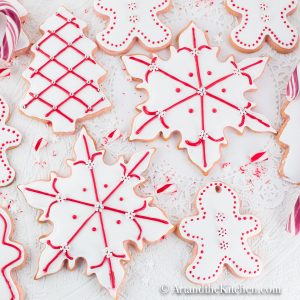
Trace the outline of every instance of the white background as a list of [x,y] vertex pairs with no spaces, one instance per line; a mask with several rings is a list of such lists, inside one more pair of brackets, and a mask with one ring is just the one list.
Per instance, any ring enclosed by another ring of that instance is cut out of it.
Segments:
[[[114,106],[113,111],[84,123],[99,145],[103,136],[119,127],[125,138],[108,146],[107,160],[112,161],[118,154],[123,154],[127,157],[137,149],[143,149],[149,145],[157,147],[158,151],[148,172],[148,182],[142,190],[145,194],[154,195],[156,204],[165,210],[175,225],[183,217],[193,214],[193,196],[196,190],[211,179],[221,179],[230,184],[239,192],[243,202],[243,212],[252,213],[261,219],[263,230],[262,234],[252,240],[252,249],[262,258],[264,269],[260,277],[250,280],[239,280],[226,271],[215,285],[242,285],[250,287],[281,287],[284,293],[275,299],[300,299],[300,255],[299,238],[290,236],[285,230],[285,224],[299,190],[296,186],[283,181],[277,174],[281,153],[272,136],[268,134],[254,134],[247,131],[242,138],[229,130],[225,131],[230,144],[223,152],[223,158],[210,176],[205,178],[196,167],[190,163],[185,152],[175,150],[179,136],[174,136],[167,142],[159,141],[151,143],[130,143],[126,140],[130,132],[130,125],[135,113],[135,107],[146,95],[141,92],[137,92],[124,71],[119,57],[111,57],[97,50],[96,57],[108,72],[107,78],[103,85],[109,98]],[[32,59],[30,54],[20,56],[14,62],[12,78],[0,81],[0,92],[7,100],[11,110],[11,118],[8,124],[17,127],[23,135],[23,142],[21,146],[9,152],[10,159],[17,172],[16,182],[9,187],[0,190],[2,204],[12,201],[12,215],[15,221],[15,239],[25,246],[27,254],[26,264],[16,275],[25,295],[25,299],[38,300],[44,299],[55,300],[62,299],[66,300],[109,299],[108,293],[100,287],[94,276],[86,277],[84,273],[85,265],[80,263],[76,270],[71,272],[64,269],[56,274],[37,281],[33,280],[41,250],[38,237],[50,231],[52,227],[36,223],[37,212],[29,207],[20,193],[16,188],[18,184],[23,184],[39,179],[47,179],[50,171],[54,171],[63,176],[69,175],[69,170],[63,160],[73,157],[72,146],[81,124],[77,128],[75,136],[57,138],[46,125],[23,115],[16,109],[28,86],[21,75]],[[161,285],[185,287],[196,287],[185,279],[184,268],[191,255],[192,247],[173,234],[161,243],[149,246],[141,253],[132,253],[133,259],[127,266],[127,275],[121,288],[120,299],[177,299],[177,295],[162,296],[159,291]],[[228,43],[228,34],[236,23],[236,19],[227,13],[221,0],[210,1],[182,0],[175,0],[173,10],[161,18],[172,28],[174,44],[178,33],[193,19],[200,28],[209,31],[211,43],[216,46],[222,44],[220,58],[223,59],[233,52],[239,60],[250,55],[238,53]],[[280,126],[280,107],[284,99],[284,90],[291,73],[297,64],[300,50],[288,55],[278,54],[267,45],[258,53],[249,56],[269,55],[271,59],[263,76],[257,83],[260,89],[256,92],[249,94],[249,98],[257,103],[257,110],[267,115],[276,129]],[[26,7],[29,13],[25,29],[33,43],[41,37],[38,27],[62,4],[89,25],[89,38],[94,39],[97,32],[104,28],[105,23],[94,14],[92,0],[22,0],[22,4]],[[177,184],[178,192],[172,195],[155,195],[155,187],[164,183],[169,176],[172,182]],[[263,150],[267,151],[268,161],[248,166],[243,174],[239,170],[239,166],[246,164],[252,154]],[[49,145],[38,154],[33,151],[33,143],[42,136],[49,141]],[[300,21],[299,11],[291,19]],[[131,53],[144,52],[137,46]],[[165,50],[161,54],[165,59],[170,54]],[[194,296],[181,296],[180,299],[194,299]],[[221,164],[230,162],[230,166],[222,169]],[[211,296],[206,299],[216,299],[220,297]],[[236,299],[247,299],[243,296],[237,296]],[[225,299],[234,299],[229,296]]]

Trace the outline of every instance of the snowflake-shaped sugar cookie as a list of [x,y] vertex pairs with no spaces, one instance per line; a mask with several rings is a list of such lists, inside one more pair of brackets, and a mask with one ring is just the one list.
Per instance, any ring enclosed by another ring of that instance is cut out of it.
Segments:
[[110,108],[111,105],[102,92],[99,86],[98,81],[103,79],[105,72],[101,66],[95,61],[92,55],[97,45],[83,34],[87,24],[78,19],[64,8],[60,7],[54,16],[50,18],[42,25],[41,29],[44,33],[43,37],[32,47],[35,58],[23,75],[30,83],[30,88],[25,97],[21,103],[20,108],[26,115],[43,120],[52,124],[55,133],[72,133],[75,129],[76,121],[92,117]]
[[81,257],[85,259],[87,264],[87,275],[96,274],[101,285],[108,289],[112,296],[117,297],[117,293],[124,276],[124,262],[129,261],[130,257],[127,248],[128,242],[136,245],[139,249],[143,248],[144,241],[153,242],[159,240],[170,231],[173,227],[161,210],[150,205],[152,198],[139,197],[135,191],[136,187],[145,181],[141,174],[147,169],[153,153],[153,149],[135,153],[126,164],[122,156],[115,164],[109,165],[105,163],[103,159],[105,151],[97,151],[92,139],[83,128],[75,145],[76,161],[69,161],[73,174],[67,178],[62,178],[52,173],[50,181],[39,181],[20,187],[30,205],[44,212],[39,220],[52,222],[54,226],[53,232],[41,240],[45,247],[40,259],[37,278],[59,271],[64,261],[67,260],[69,268],[73,269],[77,258]]
[[300,185],[300,168],[299,164],[300,142],[300,133],[299,135],[300,121],[299,117],[300,111],[300,82],[299,78],[300,74],[300,63],[294,71],[288,84],[286,93],[288,101],[285,103],[282,109],[282,114],[285,121],[282,126],[278,135],[277,139],[279,143],[284,149],[284,154],[280,165],[279,172],[282,177],[291,182],[296,183]]
[[13,279],[11,274],[13,270],[19,267],[24,261],[24,250],[22,246],[10,240],[10,237],[12,233],[12,226],[10,217],[4,209],[0,207],[0,233],[1,237],[0,248],[0,267],[1,269],[0,282],[1,300],[17,300],[22,299],[20,292],[17,285]]
[[109,53],[114,54],[118,54],[127,52],[137,38],[145,48],[151,51],[156,51],[168,46],[171,40],[171,30],[161,22],[158,17],[159,14],[168,10],[171,5],[171,0],[94,0],[95,11],[101,15],[109,18],[109,23],[104,31],[100,32],[97,37],[97,40],[100,47]]
[[143,55],[124,56],[123,60],[129,73],[132,77],[144,81],[136,87],[146,89],[149,95],[149,100],[137,107],[141,112],[134,120],[131,140],[152,140],[161,133],[165,139],[169,138],[172,132],[178,131],[182,137],[179,145],[180,149],[187,149],[190,159],[206,174],[220,158],[220,145],[227,143],[224,134],[225,127],[231,127],[242,133],[246,127],[258,132],[275,132],[266,117],[251,110],[256,105],[245,98],[244,93],[255,88],[254,80],[258,78],[264,70],[267,58],[263,57],[248,58],[237,64],[233,57],[229,57],[225,62],[220,62],[217,57],[218,49],[209,46],[204,33],[192,23],[180,36],[178,49],[171,47],[171,57],[167,62],[154,55],[152,59]]
[[208,284],[217,280],[226,264],[238,277],[253,277],[258,275],[261,270],[260,258],[253,254],[247,242],[247,239],[259,233],[261,229],[259,221],[254,217],[250,215],[240,215],[239,210],[239,200],[237,194],[228,186],[221,182],[212,182],[198,192],[196,199],[197,215],[182,220],[179,226],[180,235],[186,240],[195,244],[195,255],[192,262],[188,266],[186,270],[186,275],[189,280],[198,284]]
[[298,44],[298,33],[296,28],[288,21],[287,16],[291,14],[295,11],[298,4],[298,0],[286,0],[282,1],[264,0],[226,0],[226,6],[231,13],[241,17],[240,24],[231,32],[231,39],[233,43],[239,50],[247,52],[253,52],[259,50],[263,45],[263,43],[266,39],[272,47],[278,51],[283,52],[289,52],[294,50]]
[[7,104],[4,99],[0,95],[0,159],[0,187],[6,186],[12,183],[15,177],[15,171],[10,165],[8,161],[6,151],[13,148],[17,147],[21,142],[21,134],[15,129],[6,125],[6,121],[8,120],[9,116],[9,108]]

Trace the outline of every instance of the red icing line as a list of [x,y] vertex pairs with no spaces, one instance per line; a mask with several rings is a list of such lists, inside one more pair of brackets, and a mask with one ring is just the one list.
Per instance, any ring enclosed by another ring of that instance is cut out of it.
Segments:
[[0,217],[2,220],[4,224],[4,230],[2,238],[2,244],[6,246],[8,246],[14,249],[18,252],[18,255],[16,259],[10,262],[1,268],[1,272],[4,279],[10,291],[11,296],[11,300],[17,299],[13,292],[11,283],[9,281],[7,278],[5,273],[7,268],[11,266],[20,260],[22,256],[22,251],[18,247],[13,244],[6,242],[6,237],[9,238],[8,227],[7,221],[6,220],[0,212]]

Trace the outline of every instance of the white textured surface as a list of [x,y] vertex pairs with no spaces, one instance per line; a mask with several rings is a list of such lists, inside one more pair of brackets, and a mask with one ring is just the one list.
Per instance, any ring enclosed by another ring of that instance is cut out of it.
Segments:
[[[193,195],[196,189],[211,179],[221,179],[234,187],[243,199],[243,212],[252,213],[262,220],[263,233],[258,237],[253,239],[252,248],[262,259],[265,266],[261,276],[256,279],[242,281],[233,277],[228,273],[224,274],[215,285],[224,284],[236,285],[241,284],[251,287],[282,287],[283,293],[278,299],[299,299],[300,289],[299,281],[300,275],[300,238],[293,238],[284,231],[285,221],[300,189],[281,180],[276,173],[280,155],[280,149],[269,134],[254,135],[248,132],[242,137],[238,137],[234,132],[226,131],[230,144],[223,152],[223,158],[219,165],[226,162],[231,162],[231,167],[223,169],[217,166],[208,178],[203,177],[199,170],[188,161],[186,153],[176,150],[178,135],[165,142],[160,140],[152,143],[129,143],[126,138],[129,135],[132,118],[136,113],[134,108],[146,94],[134,91],[134,83],[130,82],[122,69],[120,57],[111,57],[98,50],[97,59],[109,73],[104,85],[107,95],[114,105],[113,111],[84,123],[99,144],[102,136],[119,127],[125,138],[109,146],[108,161],[123,153],[128,157],[137,149],[144,149],[148,144],[159,148],[148,173],[149,183],[141,190],[146,194],[154,194],[155,185],[164,184],[166,175],[178,184],[178,193],[174,195],[164,195],[156,196],[156,203],[165,210],[175,224],[182,217],[192,215]],[[95,277],[87,277],[83,274],[85,267],[81,262],[75,271],[71,272],[64,269],[56,274],[37,281],[33,280],[40,251],[39,236],[48,232],[51,228],[36,222],[37,211],[29,208],[21,194],[16,189],[17,185],[39,179],[46,179],[51,169],[64,176],[70,172],[64,160],[74,156],[72,146],[75,140],[75,136],[56,138],[46,125],[22,115],[16,108],[27,88],[27,84],[20,75],[32,60],[29,54],[15,60],[12,78],[0,82],[1,93],[8,100],[12,114],[9,124],[19,129],[23,135],[23,144],[17,149],[10,151],[9,156],[17,174],[16,182],[8,188],[0,190],[1,201],[6,197],[15,200],[13,207],[13,216],[16,220],[15,239],[23,244],[27,251],[27,262],[25,267],[17,273],[17,277],[24,290],[25,299],[36,300],[44,299],[55,300],[62,299],[66,300],[109,299],[107,292],[99,286]],[[121,290],[120,299],[177,299],[176,295],[160,296],[159,289],[161,285],[188,287],[196,287],[184,277],[184,268],[190,256],[192,247],[172,234],[163,242],[146,248],[143,253],[132,253],[134,258],[127,268],[127,276]],[[209,36],[213,45],[222,44],[220,57],[224,58],[233,53],[240,59],[258,54],[248,55],[239,53],[229,46],[227,37],[236,23],[236,19],[227,13],[221,0],[216,0],[213,5],[207,5],[213,1],[187,0],[175,0],[174,9],[163,18],[173,31],[175,37],[192,20],[205,30],[209,30]],[[297,64],[300,50],[288,55],[281,55],[266,46],[258,53],[271,56],[271,60],[262,78],[258,81],[259,91],[248,95],[257,105],[257,110],[268,116],[277,130],[281,122],[279,109],[290,74]],[[89,37],[94,39],[97,32],[104,28],[104,22],[93,13],[92,0],[22,0],[29,13],[25,29],[34,43],[41,36],[38,29],[47,16],[55,12],[58,6],[63,5],[89,24]],[[250,156],[266,148],[271,159],[265,162],[247,167],[242,175],[238,168],[247,162]],[[41,136],[49,140],[49,146],[43,149],[37,157],[33,150],[33,142]],[[146,53],[137,47],[130,53]],[[168,51],[163,51],[161,56],[168,58]],[[299,9],[293,20],[300,19]],[[181,296],[180,299],[190,299],[194,297]],[[245,295],[237,299],[248,299]],[[206,299],[220,298],[212,296]],[[256,167],[260,172],[258,177]]]

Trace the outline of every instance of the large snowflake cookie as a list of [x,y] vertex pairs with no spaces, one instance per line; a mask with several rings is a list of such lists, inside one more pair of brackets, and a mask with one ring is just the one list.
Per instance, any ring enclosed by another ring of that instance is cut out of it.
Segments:
[[240,215],[239,210],[239,200],[237,194],[228,186],[221,182],[212,182],[198,192],[196,199],[197,215],[182,220],[179,226],[179,232],[182,237],[195,245],[194,252],[194,256],[192,262],[187,266],[186,273],[187,278],[191,281],[198,284],[208,284],[217,280],[225,266],[228,266],[234,273],[240,277],[253,277],[258,275],[261,270],[261,263],[258,257],[253,254],[247,242],[247,239],[259,233],[261,229],[259,221],[254,217],[250,215]]
[[122,157],[114,164],[108,166],[103,159],[105,150],[97,151],[92,139],[83,128],[75,145],[76,161],[69,161],[72,171],[72,175],[66,179],[52,174],[50,181],[39,181],[20,187],[30,205],[43,211],[39,221],[47,221],[53,223],[54,227],[53,232],[41,240],[45,247],[40,259],[37,278],[59,271],[64,261],[68,261],[68,266],[73,270],[77,258],[84,258],[87,263],[87,275],[96,274],[101,285],[108,289],[112,296],[116,297],[120,285],[124,276],[124,262],[131,260],[126,246],[130,242],[142,250],[144,241],[153,242],[159,240],[174,228],[161,210],[150,205],[152,198],[147,198],[136,195],[135,188],[146,180],[141,175],[147,168],[153,153],[153,149],[135,153],[127,164]]
[[299,134],[300,122],[299,118],[300,110],[300,83],[299,79],[300,73],[300,65],[294,70],[294,71],[288,84],[287,90],[286,92],[288,101],[284,105],[282,109],[282,114],[285,121],[280,130],[278,135],[278,139],[279,143],[285,150],[281,163],[279,173],[286,179],[294,183],[300,184],[300,167],[299,163],[300,143],[300,132]]
[[86,37],[83,32],[86,27],[85,23],[75,17],[64,8],[59,8],[56,14],[50,18],[42,25],[41,29],[44,33],[43,37],[31,48],[35,57],[28,69],[24,72],[24,76],[30,83],[30,88],[22,102],[20,107],[21,111],[30,116],[52,123],[53,129],[55,133],[72,133],[75,129],[76,121],[80,119],[88,118],[100,113],[104,110],[110,108],[111,105],[102,92],[97,82],[104,77],[105,72],[101,66],[97,64],[92,55],[93,52],[96,48],[96,44]]
[[241,17],[240,24],[232,31],[231,36],[232,43],[241,51],[249,52],[253,52],[258,50],[262,47],[265,40],[276,50],[282,52],[289,52],[294,50],[298,44],[298,33],[296,28],[288,21],[287,16],[291,14],[295,11],[298,4],[298,0],[286,0],[282,1],[264,0],[225,0],[226,6],[231,13],[240,17]]
[[149,100],[137,107],[141,112],[134,120],[131,140],[152,140],[162,132],[164,138],[169,138],[172,132],[178,131],[182,138],[179,145],[180,149],[187,149],[190,159],[206,174],[220,158],[220,145],[227,143],[224,134],[225,127],[231,127],[242,133],[246,126],[257,132],[274,131],[266,117],[251,110],[256,105],[244,98],[244,93],[255,88],[254,80],[261,76],[268,58],[258,57],[246,59],[238,63],[230,56],[225,62],[220,62],[217,57],[218,48],[209,47],[205,34],[192,23],[180,36],[178,49],[171,47],[171,56],[169,60],[165,61],[156,56],[152,58],[142,55],[125,56],[123,60],[130,75],[142,81],[137,87],[148,90]]
[[12,233],[12,225],[10,217],[4,209],[0,207],[0,233],[1,237],[0,250],[0,265],[1,271],[0,282],[0,286],[1,300],[18,300],[22,298],[20,291],[15,281],[13,280],[12,275],[13,270],[19,267],[23,264],[25,255],[24,254],[24,250],[22,246],[10,240],[10,237]]
[[0,187],[6,186],[12,183],[15,177],[15,171],[10,165],[8,161],[6,151],[13,148],[17,147],[21,142],[22,137],[20,133],[15,129],[6,125],[6,121],[8,120],[9,116],[9,108],[7,104],[4,99],[0,95]]
[[100,47],[109,53],[114,54],[118,54],[127,52],[133,44],[137,38],[145,48],[151,51],[156,51],[168,46],[171,40],[171,30],[161,22],[158,17],[159,14],[167,11],[171,5],[171,0],[94,0],[94,5],[96,12],[110,19],[106,29],[98,34],[97,40]]

